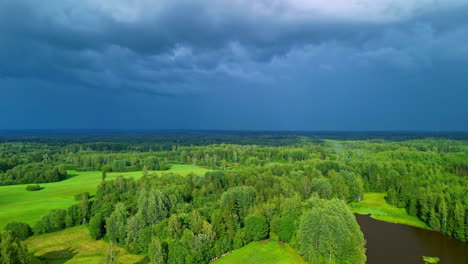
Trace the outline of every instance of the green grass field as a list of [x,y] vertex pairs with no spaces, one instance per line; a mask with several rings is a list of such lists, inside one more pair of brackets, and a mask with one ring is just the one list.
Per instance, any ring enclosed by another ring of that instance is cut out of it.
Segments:
[[[44,214],[53,209],[66,208],[75,203],[74,199],[74,195],[84,192],[88,192],[93,195],[96,191],[98,186],[101,181],[101,172],[97,171],[77,172],[79,171],[68,171],[70,178],[60,182],[39,184],[45,189],[38,191],[28,191],[25,189],[28,184],[20,185],[0,186],[0,231],[8,223],[14,221],[21,221],[29,224],[33,224]],[[186,175],[192,172],[197,174],[202,175],[208,170],[200,167],[189,165],[173,165],[168,171],[149,171],[149,173],[156,173],[159,175],[170,172]],[[142,171],[139,172],[115,172],[107,174],[107,180],[113,179],[120,175],[127,177],[142,178]]]
[[237,263],[248,264],[273,264],[306,263],[304,259],[300,256],[298,252],[286,244],[281,244],[277,241],[255,242],[251,243],[246,246],[234,251],[234,252],[213,262],[213,263],[218,264],[233,264]]
[[354,213],[363,214],[365,215],[370,214],[372,218],[379,220],[388,222],[393,223],[404,224],[422,228],[428,229],[427,225],[416,217],[408,215],[404,208],[398,208],[394,206],[387,203],[385,199],[385,193],[364,193],[364,199],[359,202],[353,202],[349,204],[351,208]]
[[[60,264],[64,263],[71,264],[98,264],[108,247],[108,243],[100,240],[93,240],[89,237],[89,233],[87,228],[83,226],[79,226],[57,232],[31,237],[25,241],[26,244],[31,253],[35,256],[34,263]],[[120,262],[124,264],[130,264],[142,262],[144,256],[127,254],[124,249],[119,248],[120,256]]]

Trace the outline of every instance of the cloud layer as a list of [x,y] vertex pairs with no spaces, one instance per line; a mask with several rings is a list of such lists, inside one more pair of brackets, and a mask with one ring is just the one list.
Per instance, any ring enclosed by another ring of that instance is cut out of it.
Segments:
[[[439,93],[441,83],[452,84],[444,87],[451,94],[466,95],[466,71],[468,63],[468,4],[462,0],[378,0],[255,0],[222,0],[171,0],[149,1],[99,0],[73,1],[69,0],[17,1],[0,0],[0,85],[3,95],[12,95],[22,89],[67,90],[107,93],[146,95],[153,97],[195,97],[199,101],[223,101],[239,91],[239,99],[251,94],[256,97],[269,96],[261,109],[269,108],[285,99],[310,101],[319,104],[314,108],[305,101],[300,109],[292,102],[283,110],[291,115],[306,115],[323,111],[328,107],[321,104],[317,97],[329,102],[336,100],[349,106],[344,97],[331,99],[333,95],[374,97],[376,92],[389,96],[401,104],[400,109],[408,107],[407,95],[421,97],[428,104],[440,104],[434,99]],[[455,113],[459,117],[467,114],[467,106],[455,109],[450,108],[441,118]],[[340,109],[331,120],[339,121],[344,109]],[[310,126],[293,126],[302,129],[315,128]],[[325,128],[334,128],[333,123],[326,123]],[[388,115],[389,122],[394,120],[394,113]],[[211,127],[226,128],[214,122]],[[416,117],[418,111],[407,108]],[[200,112],[207,111],[194,104]],[[260,110],[251,105],[250,111]],[[373,128],[369,123],[362,128]],[[278,128],[290,126],[286,123]]]

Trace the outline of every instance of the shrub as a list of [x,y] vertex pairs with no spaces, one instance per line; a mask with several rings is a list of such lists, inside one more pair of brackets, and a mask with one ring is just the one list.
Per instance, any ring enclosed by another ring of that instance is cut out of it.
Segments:
[[34,227],[34,233],[36,234],[40,234],[59,231],[65,229],[66,225],[65,219],[67,214],[67,211],[62,209],[55,209],[44,215],[41,218]]
[[43,188],[39,186],[41,185],[36,184],[34,185],[28,185],[26,188],[26,190],[31,191],[37,191],[42,189]]

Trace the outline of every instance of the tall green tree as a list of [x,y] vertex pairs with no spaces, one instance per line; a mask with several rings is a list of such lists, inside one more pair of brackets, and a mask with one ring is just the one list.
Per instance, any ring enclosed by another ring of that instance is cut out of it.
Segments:
[[268,234],[268,225],[264,216],[249,216],[245,218],[245,229],[246,237],[251,241],[259,241],[264,239],[267,238]]
[[106,221],[106,227],[108,239],[117,244],[124,243],[127,235],[127,231],[126,226],[128,213],[125,204],[119,202],[116,206],[114,211],[109,217]]
[[151,264],[165,264],[166,262],[165,258],[166,259],[164,250],[158,238],[156,237],[152,237],[150,245],[149,243],[148,252],[148,256]]
[[466,229],[465,222],[465,210],[461,203],[458,201],[455,205],[454,212],[454,225],[455,223],[454,230],[454,237],[462,241],[467,241],[466,235],[465,233]]
[[350,211],[346,204],[339,200],[334,199],[321,205],[316,203],[319,207],[315,207],[307,210],[301,218],[300,224],[297,236],[298,236],[299,251],[307,261],[314,263],[358,264],[365,263],[366,259],[364,245],[364,237],[353,215]]

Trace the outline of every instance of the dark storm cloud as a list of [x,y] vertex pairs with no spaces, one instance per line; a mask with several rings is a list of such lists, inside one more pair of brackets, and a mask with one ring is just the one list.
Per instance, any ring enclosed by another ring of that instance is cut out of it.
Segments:
[[[43,89],[51,93],[58,89],[89,93],[103,91],[127,96],[140,94],[152,96],[195,96],[202,105],[186,103],[186,110],[199,109],[201,115],[214,112],[206,104],[214,101],[232,105],[232,109],[218,110],[223,118],[240,106],[239,100],[250,96],[255,99],[245,108],[252,112],[275,112],[279,115],[302,116],[319,112],[335,101],[340,101],[335,112],[327,110],[330,118],[321,121],[332,129],[335,125],[329,120],[342,120],[345,107],[358,109],[370,100],[376,100],[374,108],[387,102],[380,98],[379,93],[410,108],[405,95],[420,96],[431,106],[443,104],[430,98],[444,82],[450,84],[450,94],[466,95],[466,71],[468,63],[468,20],[468,7],[465,1],[399,0],[360,1],[336,0],[334,4],[323,0],[230,1],[208,0],[112,1],[30,0],[0,1],[0,85],[4,95],[14,94],[13,90]],[[468,110],[461,105],[461,109],[448,109],[444,117],[455,111],[463,114]],[[430,74],[436,74],[433,78],[432,83],[422,82]],[[292,126],[303,129],[314,128],[309,125]],[[382,116],[388,115],[390,120],[396,115],[381,112]],[[376,111],[370,106],[360,111]],[[359,116],[349,116],[346,120],[355,120]],[[366,126],[374,119],[368,116]],[[286,123],[277,128],[289,127]],[[147,97],[140,100],[148,103]]]

